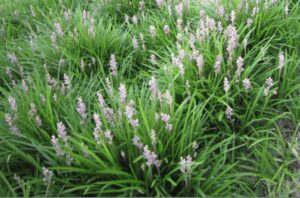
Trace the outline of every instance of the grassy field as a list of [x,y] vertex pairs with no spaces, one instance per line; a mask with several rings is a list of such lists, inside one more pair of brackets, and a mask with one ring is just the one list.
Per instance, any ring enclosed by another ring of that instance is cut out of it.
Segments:
[[0,0],[0,196],[162,196],[223,196],[263,196],[276,197],[299,196],[300,187],[300,3],[296,0],[182,0]]

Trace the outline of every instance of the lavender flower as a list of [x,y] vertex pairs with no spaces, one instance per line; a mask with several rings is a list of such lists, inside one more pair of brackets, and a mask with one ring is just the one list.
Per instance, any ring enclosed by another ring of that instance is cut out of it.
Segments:
[[129,23],[129,16],[127,15],[124,16],[125,20],[125,23]]
[[64,16],[65,20],[69,22],[71,20],[72,14],[70,9],[69,9],[65,11],[64,12]]
[[203,70],[204,60],[204,59],[202,55],[200,53],[196,58],[197,67],[198,67],[199,74],[200,76]]
[[71,163],[73,160],[72,156],[68,154],[67,153],[65,157],[66,159],[66,163],[67,165],[71,165]]
[[57,94],[55,92],[53,95],[53,99],[56,103],[57,99]]
[[126,155],[124,151],[122,149],[121,154],[122,158],[125,159],[126,157]]
[[102,123],[101,123],[99,114],[95,113],[94,112],[93,117],[94,121],[96,126],[95,127],[96,129],[101,131]]
[[152,76],[151,79],[148,84],[149,84],[149,88],[152,93],[155,94],[156,94],[158,90],[157,85],[157,84],[156,80],[154,76]]
[[238,80],[240,78],[242,71],[243,73],[244,68],[243,67],[244,63],[244,59],[241,57],[238,58],[236,64],[237,62],[237,68],[236,73]]
[[51,141],[57,156],[64,157],[67,164],[70,165],[73,159],[70,155],[63,152],[62,147],[60,143],[60,141],[62,141],[64,145],[63,145],[66,149],[71,150],[70,146],[69,145],[69,136],[67,135],[65,125],[61,122],[60,122],[58,123],[57,124],[58,138],[53,135],[52,136]]
[[264,94],[266,97],[269,93],[270,88],[273,86],[273,79],[270,77],[266,79],[266,85],[267,85],[264,89]]
[[217,29],[219,33],[222,33],[223,32],[223,28],[222,23],[221,21],[218,21],[217,25]]
[[29,112],[28,112],[30,116],[33,116],[37,114],[37,109],[35,104],[34,103],[30,103],[30,108]]
[[259,12],[259,8],[258,7],[254,7],[252,11],[251,17],[252,16],[253,17]]
[[155,130],[152,129],[151,132],[151,142],[153,146],[154,147],[155,147],[157,143],[157,139]]
[[63,37],[64,34],[61,26],[58,22],[55,22],[54,25],[56,32],[60,37]]
[[230,86],[229,81],[227,77],[225,77],[223,82],[224,90],[227,94],[228,93],[230,88]]
[[214,66],[215,70],[216,75],[217,74],[220,73],[221,69],[222,58],[221,55],[219,55],[216,57],[216,61]]
[[171,116],[167,114],[163,113],[160,113],[160,117],[161,119],[165,124],[165,128],[170,132],[171,131],[173,127],[172,124],[169,123]]
[[7,56],[11,63],[14,64],[18,64],[18,59],[15,53],[8,53]]
[[83,72],[85,68],[85,63],[83,59],[81,59],[80,62],[80,67]]
[[162,7],[165,2],[163,1],[165,0],[156,0],[156,2],[158,6],[158,7]]
[[149,84],[149,88],[152,94],[152,98],[155,99],[158,95],[159,91],[158,89],[157,82],[154,76],[152,76],[148,84]]
[[165,129],[166,127],[167,131],[171,132],[173,128],[173,125],[168,123],[167,125],[166,123]]
[[98,102],[100,106],[100,107],[104,108],[106,105],[105,101],[101,93],[99,92],[96,93]]
[[165,34],[169,35],[170,33],[170,27],[168,25],[164,25],[164,30]]
[[227,49],[226,47],[228,54],[229,52],[230,59],[232,56],[234,51],[238,46],[239,45],[238,40],[238,34],[235,26],[231,25],[229,25],[226,30],[225,35],[225,36],[227,39]]
[[143,33],[140,33],[140,38],[142,45],[142,49],[145,50],[146,50],[146,46],[144,41],[144,37]]
[[186,53],[184,49],[182,49],[179,45],[178,48],[178,58],[179,62],[182,62],[184,58]]
[[135,135],[132,140],[134,146],[135,146],[140,149],[143,148],[144,145],[142,144],[140,138],[136,135]]
[[51,141],[57,156],[62,157],[60,156],[64,156],[64,153],[62,151],[58,138],[53,135],[52,134]]
[[196,39],[194,35],[191,33],[189,37],[189,44],[190,46],[193,50],[192,54],[191,59],[196,59],[199,52],[199,51],[195,49],[195,43]]
[[36,116],[35,118],[35,122],[37,126],[37,127],[41,127],[42,125],[42,121],[40,117],[38,116]]
[[82,16],[84,23],[85,23],[88,17],[88,13],[85,9],[84,11],[83,9]]
[[206,21],[207,19],[207,24],[206,25],[209,30],[214,31],[216,28],[216,23],[214,19],[209,17],[207,17]]
[[65,125],[61,122],[57,123],[57,125],[58,137],[62,140],[63,140],[64,143],[67,143],[69,138],[68,134],[67,136]]
[[[183,22],[182,18],[178,18],[177,21],[177,27],[179,30],[180,32],[182,30],[182,26]],[[180,35],[180,39],[179,37],[177,37],[178,41],[182,41],[182,40],[181,36],[182,37],[181,34],[177,34]]]
[[156,58],[154,54],[151,54],[150,58],[150,62],[153,64],[156,64]]
[[242,10],[244,2],[245,1],[240,1],[238,5],[238,10]]
[[15,99],[11,96],[10,97],[9,95],[8,100],[11,110],[15,112],[15,114],[18,110],[17,104]]
[[251,87],[251,83],[249,79],[247,78],[243,80],[243,86],[247,92]]
[[134,129],[138,127],[139,125],[139,121],[138,119],[134,119],[134,117],[136,113],[136,111],[134,107],[134,103],[135,102],[131,101],[126,105],[126,108],[125,113],[127,117],[129,122]]
[[190,36],[190,41],[189,42],[192,49],[193,49],[191,54],[190,55],[190,61],[195,60],[196,60],[197,56],[199,55],[199,51],[195,49],[194,43],[191,43],[195,41],[191,41],[192,39],[191,38],[193,37]]
[[[183,40],[183,35],[179,32],[176,37],[178,42],[176,43],[181,43]],[[178,21],[177,20],[177,22],[178,22]]]
[[150,25],[150,33],[151,37],[155,37],[156,35],[156,29],[154,25]]
[[184,73],[185,73],[184,66],[182,63],[180,63],[176,66],[178,66],[179,72],[182,77],[183,77]]
[[182,156],[180,161],[179,163],[180,167],[180,171],[184,174],[186,187],[188,186],[188,179],[190,176],[190,172],[192,165],[192,159],[190,155],[188,155],[188,156],[184,158]]
[[165,100],[167,104],[171,107],[171,106],[173,102],[173,97],[170,92],[171,91],[167,90],[166,91],[164,95]]
[[273,85],[273,79],[270,77],[266,79],[266,83],[268,87],[272,87]]
[[49,186],[52,182],[53,172],[51,171],[47,168],[43,167],[42,169],[43,177],[43,181],[46,186]]
[[94,113],[93,116],[94,121],[96,126],[95,127],[93,131],[94,140],[95,139],[97,144],[100,145],[101,143],[100,139],[102,130],[101,127],[102,127],[102,123],[101,123],[99,115],[96,113]]
[[181,157],[181,159],[179,163],[180,167],[180,171],[183,173],[186,173],[190,171],[192,164],[192,159],[190,155],[188,155],[188,156],[184,158],[185,157]]
[[253,23],[253,19],[249,18],[247,20],[247,27],[250,27]]
[[231,24],[234,25],[236,20],[236,14],[234,10],[232,10],[231,13]]
[[111,132],[112,131],[107,130],[105,133],[105,137],[109,140],[109,144],[112,145],[113,136]]
[[173,54],[172,57],[172,64],[178,67],[179,71],[179,72],[181,75],[182,76],[183,76],[185,72],[184,71],[184,66],[182,62],[182,58],[183,59],[185,55],[185,51],[183,49],[179,49],[179,53],[178,57],[174,56]]
[[91,19],[91,22],[88,28],[88,35],[92,37],[95,37],[96,35],[94,28],[94,19]]
[[71,86],[71,82],[69,77],[65,72],[63,77],[64,79],[64,85],[69,89]]
[[229,106],[227,106],[226,111],[225,113],[227,118],[230,120],[232,119],[233,111],[233,109]]
[[105,78],[105,83],[111,97],[112,95],[113,97],[113,89],[110,82],[109,78]]
[[29,88],[28,87],[25,79],[22,79],[22,86],[25,92],[27,92]]
[[138,42],[135,35],[134,37],[133,35],[132,41],[133,47],[134,49],[138,49]]
[[183,5],[184,4],[180,3],[179,4],[175,6],[175,9],[177,14],[179,18],[181,18],[183,14]]
[[7,124],[11,133],[12,133],[19,136],[21,135],[20,131],[14,124],[15,121],[17,117],[15,116],[17,115],[13,115],[13,117],[11,114],[7,113],[3,116],[5,116],[5,121]]
[[53,45],[55,45],[57,38],[56,34],[54,33],[52,33],[50,37],[51,40]]
[[10,79],[10,81],[13,77],[11,70],[9,67],[6,67],[6,74]]
[[37,127],[41,127],[42,123],[42,122],[41,118],[37,115],[37,111],[36,107],[34,103],[32,103],[30,104],[30,108],[29,112],[28,112],[31,117],[35,117],[35,122],[37,126]]
[[191,95],[190,88],[190,84],[188,80],[186,80],[185,84],[186,92],[190,98]]
[[218,9],[218,13],[221,18],[224,16],[225,12],[225,11],[223,6],[219,6]]
[[171,16],[172,14],[172,9],[170,3],[167,8],[168,12],[168,15]]
[[279,71],[280,75],[283,68],[285,62],[285,58],[283,52],[280,52],[279,55],[279,66],[278,64]]
[[119,87],[119,94],[121,103],[125,103],[126,101],[127,93],[125,85],[122,83],[121,83]]
[[44,105],[46,103],[46,99],[44,95],[41,94],[40,97],[41,103]]
[[103,109],[103,113],[105,117],[108,122],[113,122],[113,121],[115,114],[112,108],[106,107],[104,108]]
[[133,15],[132,18],[132,22],[136,25],[138,22],[138,17],[137,19],[136,15]]
[[116,59],[114,54],[111,54],[109,65],[110,65],[111,72],[113,76],[117,76],[117,64]]
[[197,151],[196,150],[198,149],[199,145],[195,140],[192,144],[192,148],[194,153],[193,157],[196,157],[197,155]]
[[52,88],[56,86],[57,85],[57,81],[52,77],[51,76],[48,72],[46,76],[47,77],[47,81],[50,88]]
[[81,97],[78,97],[77,100],[77,107],[76,109],[79,114],[81,117],[82,118],[81,123],[83,124],[87,118],[87,116],[86,107]]
[[285,13],[286,17],[289,13],[289,6],[287,2],[284,9]]
[[153,165],[157,167],[158,168],[160,167],[161,163],[160,159],[159,161],[158,158],[157,154],[156,154],[148,149],[148,148],[147,144],[144,148],[144,150],[143,154],[145,159],[147,160],[146,164],[149,168],[150,167]]
[[166,123],[168,123],[170,119],[170,115],[164,113],[160,113],[161,120]]

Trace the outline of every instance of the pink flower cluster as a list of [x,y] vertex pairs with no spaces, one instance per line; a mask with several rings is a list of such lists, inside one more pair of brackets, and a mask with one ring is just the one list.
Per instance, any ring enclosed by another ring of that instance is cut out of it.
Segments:
[[72,156],[69,154],[65,153],[65,149],[66,151],[70,151],[71,149],[69,142],[69,137],[67,134],[65,126],[62,122],[58,122],[57,125],[57,127],[58,137],[54,136],[56,135],[52,135],[51,140],[52,144],[57,156],[66,158],[65,159],[67,164],[70,165],[73,160]]
[[9,95],[8,100],[11,111],[11,113],[5,113],[4,118],[5,116],[5,120],[9,128],[10,132],[16,135],[21,135],[19,128],[16,127],[15,122],[17,120],[17,116],[18,108],[15,98],[14,99],[11,95],[10,97]]

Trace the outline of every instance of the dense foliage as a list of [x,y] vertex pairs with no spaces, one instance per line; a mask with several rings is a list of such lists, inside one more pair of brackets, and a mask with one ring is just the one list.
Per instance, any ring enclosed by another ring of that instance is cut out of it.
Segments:
[[0,124],[0,196],[299,196],[300,160],[299,132],[300,124],[300,5],[299,1],[277,0],[184,0],[180,1],[166,0],[25,0],[0,0],[0,9]]

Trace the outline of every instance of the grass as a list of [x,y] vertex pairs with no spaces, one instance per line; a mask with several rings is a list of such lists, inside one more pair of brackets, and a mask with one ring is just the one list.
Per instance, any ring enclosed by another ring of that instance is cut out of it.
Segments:
[[[51,0],[3,0],[0,4],[1,21],[0,30],[0,164],[0,196],[208,196],[214,197],[241,196],[299,196],[300,120],[300,65],[299,55],[300,5],[298,1],[278,1],[273,4],[268,1],[255,2],[248,0],[241,4],[238,0],[220,1],[220,5],[192,0],[187,7],[184,2],[182,17],[178,11],[179,1],[166,1],[161,8],[155,1],[145,1],[144,7],[139,0],[126,1],[114,0],[109,1]],[[231,26],[236,28],[238,45],[229,53],[227,30]],[[110,64],[113,53],[117,63],[117,75],[113,75]],[[242,71],[238,75],[237,62],[240,56],[243,60]],[[220,73],[215,71],[216,60],[220,56]],[[222,3],[226,16],[221,16],[217,11]],[[249,79],[252,87],[245,89],[244,79]],[[229,91],[224,91],[224,80],[227,76]],[[122,83],[126,89],[126,97],[122,102]],[[138,137],[142,146],[135,145],[133,139]],[[235,22],[230,21],[232,12],[237,16]],[[280,52],[283,56],[283,66],[280,70]],[[155,36],[149,31],[152,24],[155,28]],[[274,82],[268,87],[266,81],[269,77]],[[169,25],[170,33],[165,33],[165,25]],[[133,15],[137,17],[137,25],[132,22]],[[138,48],[134,46],[133,38],[137,38]],[[65,126],[65,130],[59,129],[60,122]],[[104,97],[105,105],[99,96],[99,92]],[[182,28],[178,23],[178,19],[182,19]],[[201,56],[204,63],[200,68]],[[56,146],[53,137],[58,138]],[[157,89],[153,84],[155,79]]]

